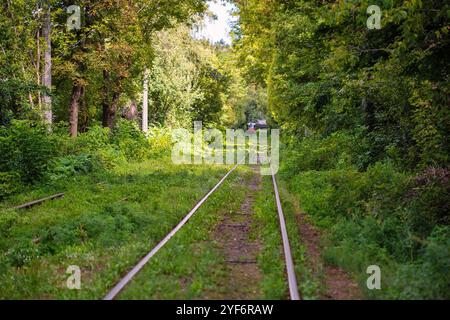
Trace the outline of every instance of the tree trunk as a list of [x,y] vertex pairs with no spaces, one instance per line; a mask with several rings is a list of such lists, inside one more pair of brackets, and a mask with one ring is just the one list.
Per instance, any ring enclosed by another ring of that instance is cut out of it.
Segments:
[[108,88],[110,80],[109,73],[107,70],[103,70],[103,80],[102,99],[102,106],[103,110],[102,117],[102,123],[103,127],[108,127],[109,102],[109,90]]
[[[32,109],[34,109],[34,104],[33,97],[31,92],[29,92],[28,95],[29,102]],[[22,63],[22,71],[24,75],[25,77],[26,75],[26,71],[24,66]]]
[[[113,87],[117,89],[109,90],[110,86],[112,86],[111,82],[111,78],[109,73],[107,70],[103,70],[104,85],[103,86],[103,100],[102,104],[103,106],[103,110],[102,121],[103,127],[107,127],[113,129],[118,107],[121,94],[117,88],[121,86],[113,85]],[[110,91],[113,91],[112,97],[110,101]],[[120,83],[120,80],[117,81]]]
[[146,133],[147,131],[148,133],[148,83],[149,69],[145,68],[144,76],[143,93],[143,101],[142,120],[142,131]]
[[42,85],[46,87],[49,93],[44,94],[43,98],[44,116],[44,120],[51,130],[52,118],[52,100],[50,95],[52,83],[52,56],[51,49],[52,51],[51,42],[51,9],[49,1],[47,0],[45,8],[46,12],[45,13],[43,31],[43,36],[45,41],[44,60],[44,70],[42,78]]
[[[41,82],[41,76],[40,72],[41,62],[41,55],[40,42],[40,38],[41,34],[39,29],[37,30],[36,41],[36,77],[37,85],[40,86]],[[39,110],[42,110],[42,108],[41,93],[40,88],[37,93],[37,98],[38,102]]]
[[80,104],[80,100],[84,93],[84,87],[76,83],[73,87],[70,106],[70,115],[69,119],[70,123],[70,134],[73,138],[77,136],[78,130],[78,117]]
[[113,95],[112,99],[108,112],[108,120],[107,125],[111,130],[113,129],[116,116],[118,108],[120,96],[120,93],[118,92],[114,92]]
[[136,101],[132,100],[129,105],[125,113],[125,118],[132,121],[136,120],[137,114],[137,105]]
[[83,86],[83,91],[80,100],[80,110],[81,114],[79,124],[79,132],[86,132],[88,128],[89,122],[89,111],[87,105],[85,95],[86,97],[86,91],[84,87]]

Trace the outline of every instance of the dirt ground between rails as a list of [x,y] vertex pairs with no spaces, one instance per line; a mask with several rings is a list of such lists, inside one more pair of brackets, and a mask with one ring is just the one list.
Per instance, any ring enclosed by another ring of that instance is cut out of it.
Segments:
[[223,254],[225,262],[225,279],[223,279],[223,286],[221,292],[211,293],[207,294],[209,299],[221,299],[238,300],[247,299],[252,300],[261,298],[260,286],[259,285],[262,279],[262,274],[258,267],[256,260],[262,246],[260,242],[256,239],[251,239],[252,228],[254,221],[254,214],[253,207],[255,200],[256,193],[261,189],[261,177],[256,168],[252,168],[255,172],[248,185],[250,191],[241,206],[238,212],[227,214],[213,232],[214,238]]

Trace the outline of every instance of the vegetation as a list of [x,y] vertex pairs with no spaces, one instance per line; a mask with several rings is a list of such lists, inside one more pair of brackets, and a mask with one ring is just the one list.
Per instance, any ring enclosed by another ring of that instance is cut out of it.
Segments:
[[[152,260],[128,287],[120,294],[119,299],[138,299],[143,296],[159,299],[207,299],[209,295],[216,296],[225,290],[223,280],[226,270],[223,254],[221,255],[214,240],[214,229],[225,215],[238,211],[249,188],[242,181],[241,174],[247,182],[249,178],[248,169],[241,168],[239,174],[233,174],[224,184],[192,218],[190,222],[174,237],[157,258]],[[227,202],[226,208],[222,205]]]
[[[449,224],[449,154],[450,112],[448,107],[449,95],[449,60],[442,58],[449,49],[448,5],[440,1],[337,1],[333,2],[301,1],[253,1],[238,2],[240,19],[236,32],[237,53],[245,67],[244,72],[248,80],[267,88],[270,113],[285,131],[282,174],[292,192],[298,196],[302,207],[328,235],[325,256],[329,263],[340,265],[357,275],[365,289],[366,268],[373,264],[381,266],[383,277],[383,290],[367,291],[368,296],[380,298],[430,298],[449,299],[449,281],[448,273],[450,229]],[[381,30],[367,28],[367,7],[373,3],[381,8]]]
[[[0,263],[2,284],[0,295],[3,299],[22,298],[84,298],[97,299],[101,298],[126,269],[132,265],[153,246],[157,244],[197,201],[203,195],[213,186],[225,171],[223,168],[199,167],[191,168],[171,165],[166,161],[167,165],[155,160],[149,162],[121,167],[109,172],[80,177],[65,184],[66,196],[61,200],[44,204],[26,212],[2,211],[0,226],[2,233],[1,245],[2,259]],[[83,290],[69,290],[65,287],[67,266],[76,264],[83,270],[82,279]]]
[[[439,0],[314,1],[310,0],[237,0],[232,45],[199,39],[191,35],[208,13],[206,0],[113,0],[103,1],[5,0],[0,10],[0,298],[100,298],[147,249],[158,242],[227,170],[226,166],[174,166],[170,160],[172,128],[192,128],[192,121],[202,121],[207,128],[244,128],[248,122],[264,118],[274,128],[282,128],[280,186],[302,295],[309,299],[320,298],[321,285],[309,270],[304,242],[296,227],[297,202],[321,233],[324,262],[344,269],[359,282],[367,297],[382,299],[449,299],[450,289],[450,157],[449,65],[447,55],[450,50],[449,5]],[[201,298],[208,292],[220,292],[223,260],[211,240],[211,230],[229,210],[236,210],[249,190],[242,184],[250,178],[247,170],[241,167],[194,218],[197,223],[186,226],[120,297]],[[257,263],[263,275],[261,286],[262,298],[287,298],[276,215],[269,180],[264,178],[262,190],[255,196],[255,235],[264,244]],[[65,267],[73,263],[87,271],[81,292],[64,289]],[[67,192],[64,198],[24,211],[11,209],[14,205],[59,192]],[[380,265],[382,273],[382,290],[367,290],[367,266]],[[371,19],[370,4],[381,8],[381,27],[375,28],[366,22]],[[180,276],[190,276],[181,284]],[[147,277],[157,280],[149,285]]]
[[[263,294],[265,299],[287,299],[289,291],[288,284],[284,276],[285,272],[284,255],[280,249],[281,237],[279,230],[279,220],[276,206],[271,177],[265,177],[263,180],[263,190],[258,196],[255,206],[255,212],[259,227],[257,230],[265,245],[259,257],[258,262],[263,273],[264,277],[261,285]],[[318,298],[318,284],[312,276],[310,268],[306,262],[305,246],[302,244],[297,227],[295,206],[290,198],[286,189],[282,186],[280,195],[283,200],[282,204],[288,232],[290,244],[296,270],[295,269],[301,298],[307,300]]]

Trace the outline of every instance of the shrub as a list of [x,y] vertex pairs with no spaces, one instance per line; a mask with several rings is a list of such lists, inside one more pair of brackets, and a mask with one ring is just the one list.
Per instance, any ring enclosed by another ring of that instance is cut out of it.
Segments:
[[371,166],[364,172],[360,172],[353,168],[302,172],[289,179],[289,188],[299,195],[302,207],[312,217],[316,224],[327,229],[329,242],[325,254],[326,260],[360,274],[365,272],[364,268],[375,263],[383,266],[385,278],[385,290],[375,294],[374,297],[410,299],[448,298],[448,290],[450,283],[448,272],[450,260],[449,203],[449,170],[441,168],[429,168],[416,176],[398,172],[391,162],[380,162]]
[[48,133],[44,125],[27,121],[19,121],[15,120],[7,127],[0,127],[0,172],[7,172],[11,176],[17,175],[23,183],[30,184],[42,180],[53,158],[57,156],[58,147],[53,139]]
[[409,190],[405,198],[407,205],[407,213],[406,211],[407,220],[411,227],[418,236],[424,238],[428,236],[436,225],[450,225],[450,173],[448,169],[442,168],[436,168],[430,167],[419,174],[412,179],[409,186]]
[[58,158],[54,160],[53,165],[48,174],[50,180],[55,180],[68,178],[73,176],[77,174],[86,174],[92,171],[97,162],[94,156],[87,154],[82,154],[78,155],[70,155]]
[[282,171],[289,175],[296,174],[302,171],[313,170],[328,170],[348,167],[358,162],[355,155],[362,153],[356,151],[361,148],[361,144],[356,135],[345,132],[337,132],[325,138],[321,138],[317,136],[306,137],[298,143],[294,143],[284,148],[283,152]]
[[16,172],[0,172],[0,201],[9,196],[15,193],[20,190],[19,178],[20,178],[19,174]]
[[105,128],[97,125],[93,125],[95,126],[90,127],[88,131],[83,133],[79,134],[72,146],[73,150],[68,153],[88,153],[107,147],[110,143],[110,132],[109,128]]
[[150,150],[150,145],[144,134],[140,130],[134,122],[130,121],[120,121],[117,125],[113,132],[111,140],[114,145],[123,153],[128,160],[143,160],[148,158]]
[[31,240],[27,239],[19,239],[14,246],[7,251],[6,255],[7,259],[13,266],[17,267],[21,267],[26,265],[30,263],[34,259],[40,255],[40,252],[37,246]]
[[433,231],[426,241],[426,245],[422,250],[422,254],[416,261],[404,264],[399,266],[392,282],[387,289],[386,297],[393,299],[442,299],[446,300],[450,299],[450,293],[449,289],[450,283],[450,273],[447,271],[450,270],[450,229],[446,226],[438,226]]
[[69,221],[60,221],[59,223],[49,227],[44,231],[38,231],[42,233],[41,241],[39,245],[42,253],[49,254],[54,254],[64,250],[65,247],[76,245],[89,241],[105,247],[113,246],[120,243],[133,236],[134,233],[143,228],[150,222],[147,216],[134,213],[135,209],[125,205],[116,205],[107,205],[102,212],[87,212]]
[[168,129],[154,127],[149,130],[148,139],[150,146],[150,151],[149,156],[152,158],[162,158],[167,156],[171,157],[172,144],[173,146],[171,133]]
[[109,145],[105,147],[100,149],[95,152],[95,156],[98,157],[99,160],[103,167],[107,169],[112,169],[121,164],[125,163],[127,160],[121,151],[116,148],[112,146]]

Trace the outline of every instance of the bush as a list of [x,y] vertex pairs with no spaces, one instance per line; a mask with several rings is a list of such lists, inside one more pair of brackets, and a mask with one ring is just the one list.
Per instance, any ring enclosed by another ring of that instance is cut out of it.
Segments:
[[337,132],[325,138],[314,136],[304,138],[298,143],[294,143],[284,147],[283,153],[282,170],[290,175],[296,174],[302,171],[315,170],[329,170],[339,168],[345,168],[358,163],[357,155],[363,153],[358,151],[362,146],[357,135],[344,132]]
[[111,140],[114,145],[123,153],[128,160],[139,160],[141,161],[148,158],[150,150],[150,143],[134,122],[128,121],[120,121],[117,125],[113,132]]
[[386,297],[393,299],[442,299],[446,300],[450,299],[450,293],[449,289],[450,283],[450,248],[450,228],[443,226],[441,227],[437,226],[426,241],[426,245],[422,250],[422,254],[418,260],[411,263],[404,264],[399,266],[391,284],[388,286]]
[[94,156],[87,154],[82,154],[78,155],[70,155],[58,158],[53,161],[53,165],[48,174],[50,180],[57,180],[72,177],[77,174],[86,174],[91,172],[96,164],[97,160]]
[[152,156],[161,156],[170,153],[170,137],[165,130],[155,130],[149,139],[141,132],[134,122],[121,120],[111,134],[109,128],[94,126],[74,139],[68,137],[66,127],[56,124],[54,133],[50,134],[44,125],[28,121],[20,121],[14,120],[7,126],[0,127],[0,201],[19,191],[21,186],[35,184],[40,182],[60,180],[80,174],[87,174],[94,170],[111,169],[128,161],[134,160],[141,161]]
[[407,210],[406,214],[408,223],[418,237],[425,238],[428,236],[436,225],[450,225],[450,171],[447,169],[430,167],[419,174],[412,179],[409,185],[409,190],[405,198],[407,205]]
[[64,221],[49,227],[43,231],[38,231],[42,233],[41,241],[39,245],[40,249],[43,254],[54,254],[62,251],[66,247],[80,244],[86,242],[93,242],[100,246],[108,247],[116,245],[133,236],[134,233],[148,225],[149,221],[149,217],[134,213],[135,209],[125,205],[107,205],[102,212],[87,212],[69,221]]
[[110,143],[110,132],[109,128],[105,128],[97,125],[93,125],[88,131],[84,133],[79,134],[74,143],[72,143],[72,150],[69,151],[69,153],[90,153],[97,150],[107,147]]
[[309,171],[303,172],[291,178],[290,187],[293,191],[298,193],[301,197],[303,209],[315,216],[319,218],[340,216],[348,218],[360,218],[364,216],[370,216],[381,219],[391,214],[397,207],[402,198],[409,180],[409,176],[396,172],[392,165],[388,163],[378,163],[369,168],[367,172],[362,173],[351,167],[344,169],[339,169],[324,171]]
[[12,177],[17,176],[24,184],[31,184],[41,180],[44,176],[53,158],[58,157],[58,147],[53,138],[49,135],[45,126],[41,124],[27,121],[19,121],[15,120],[7,127],[0,127],[0,172],[7,173],[7,176]]
[[0,201],[13,194],[20,190],[20,182],[19,184],[20,177],[18,173],[16,172],[0,172]]
[[107,169],[112,169],[121,164],[125,163],[127,160],[121,151],[116,148],[112,146],[108,145],[108,146],[101,149],[95,152],[95,156],[98,157],[99,160],[103,167]]
[[14,247],[7,251],[6,256],[10,264],[16,267],[21,267],[26,265],[30,263],[34,259],[40,255],[38,247],[31,240],[27,239],[18,240]]
[[148,139],[150,146],[150,151],[149,156],[152,158],[157,158],[170,157],[173,144],[172,139],[171,133],[169,130],[162,128],[158,128],[154,127],[149,130]]
[[[449,170],[442,168],[430,168],[416,175],[401,173],[389,162],[379,162],[360,172],[353,167],[341,168],[319,171],[307,170],[289,178],[289,188],[299,196],[303,210],[307,211],[318,226],[328,229],[328,246],[325,252],[325,257],[328,262],[342,266],[351,271],[364,274],[367,266],[375,263],[383,267],[385,290],[376,293],[374,297],[410,299],[448,298],[450,253],[449,210],[450,197]],[[308,163],[314,163],[311,157]]]

